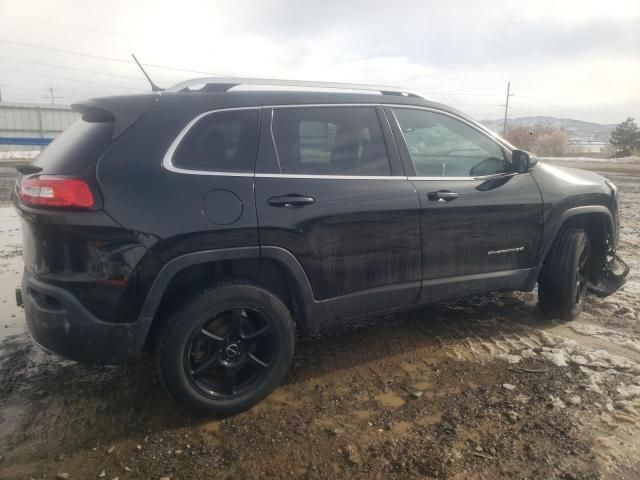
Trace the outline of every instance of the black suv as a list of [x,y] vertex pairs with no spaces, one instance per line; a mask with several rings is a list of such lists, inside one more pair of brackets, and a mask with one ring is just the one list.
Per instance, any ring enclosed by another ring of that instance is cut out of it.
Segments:
[[12,201],[22,218],[25,271],[17,301],[24,306],[30,334],[41,347],[78,361],[108,363],[130,361],[148,349],[154,351],[160,378],[171,395],[187,408],[208,414],[228,415],[250,407],[270,393],[282,379],[292,358],[295,336],[314,334],[331,322],[496,290],[531,290],[537,285],[541,310],[554,318],[571,319],[579,314],[587,289],[606,296],[621,286],[629,269],[615,255],[618,233],[617,187],[594,173],[542,164],[458,111],[399,89],[353,85],[215,78],[184,82],[162,93],[94,99],[73,106],[83,116],[47,148],[33,163],[21,166]]

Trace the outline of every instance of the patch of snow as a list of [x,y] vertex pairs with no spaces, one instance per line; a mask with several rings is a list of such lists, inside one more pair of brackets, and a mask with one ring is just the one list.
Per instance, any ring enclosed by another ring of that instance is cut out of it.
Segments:
[[568,365],[567,360],[567,356],[565,351],[558,348],[543,347],[540,355],[544,358],[550,361],[555,365],[559,367],[564,367]]
[[549,395],[549,398],[554,409],[558,409],[558,410],[566,408],[565,404],[560,398],[553,395]]
[[627,333],[623,333],[618,331],[591,324],[578,323],[574,323],[569,327],[577,333],[595,337],[606,338],[607,340],[640,353],[640,339],[633,339],[629,338]]
[[628,156],[630,157],[612,158],[603,158],[581,157],[539,157],[539,159],[544,160],[552,161],[573,162],[571,161],[580,162],[608,163],[640,163],[640,157],[636,156]]
[[631,340],[625,340],[621,342],[620,341],[620,345],[640,353],[640,342],[635,341]]
[[510,364],[515,364],[519,363],[522,359],[523,358],[519,355],[508,354],[504,353],[499,355],[498,358]]
[[618,393],[618,398],[626,400],[640,397],[640,386],[636,385],[626,385],[621,383],[616,389]]
[[26,150],[24,151],[0,151],[0,160],[28,160],[36,158],[41,152],[41,150]]
[[567,400],[569,404],[576,406],[581,404],[581,397],[577,395],[573,395]]

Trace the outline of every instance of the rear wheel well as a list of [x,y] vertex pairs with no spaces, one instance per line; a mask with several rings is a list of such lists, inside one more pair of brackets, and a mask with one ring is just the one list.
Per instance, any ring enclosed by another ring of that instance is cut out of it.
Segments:
[[174,275],[164,292],[145,342],[145,350],[151,349],[156,337],[169,316],[187,296],[193,293],[194,289],[203,288],[214,283],[231,280],[242,280],[261,287],[276,295],[288,307],[297,329],[304,329],[305,323],[302,300],[296,291],[294,278],[285,267],[275,260],[267,258],[244,258],[238,259],[206,262],[184,268]]
[[594,212],[575,215],[567,219],[562,225],[556,236],[557,239],[560,231],[569,228],[583,229],[587,234],[591,244],[591,261],[592,268],[590,269],[591,275],[590,281],[594,283],[598,282],[599,276],[607,262],[607,257],[612,244],[612,233],[610,220],[605,213]]

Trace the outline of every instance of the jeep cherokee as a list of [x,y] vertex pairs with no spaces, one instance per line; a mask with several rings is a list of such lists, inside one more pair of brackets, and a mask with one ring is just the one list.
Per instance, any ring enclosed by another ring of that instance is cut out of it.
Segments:
[[132,361],[144,351],[153,349],[160,379],[169,393],[187,409],[211,415],[229,415],[248,408],[268,395],[284,377],[293,354],[295,336],[315,334],[331,322],[497,290],[530,291],[537,285],[540,309],[549,316],[569,320],[579,315],[587,290],[606,296],[622,286],[629,268],[615,255],[619,226],[617,187],[595,173],[543,164],[458,111],[398,88],[288,81],[214,78],[187,81],[160,93],[92,99],[72,106],[83,116],[30,164],[20,166],[12,202],[22,218],[24,273],[17,295],[34,341],[46,349],[77,361],[105,363]]

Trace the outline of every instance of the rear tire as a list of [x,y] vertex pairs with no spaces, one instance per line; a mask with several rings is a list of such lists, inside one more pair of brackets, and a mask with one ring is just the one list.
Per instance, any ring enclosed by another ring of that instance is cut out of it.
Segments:
[[279,298],[266,290],[250,284],[233,282],[205,288],[184,301],[168,320],[160,333],[156,351],[156,364],[162,383],[173,398],[187,409],[203,415],[221,417],[238,413],[249,408],[270,394],[284,378],[293,355],[294,345],[294,326],[289,310]]
[[588,235],[584,230],[575,228],[563,228],[558,235],[545,261],[538,280],[538,295],[541,311],[551,318],[559,318],[565,321],[573,320],[581,313],[590,277],[591,253],[591,247]]

